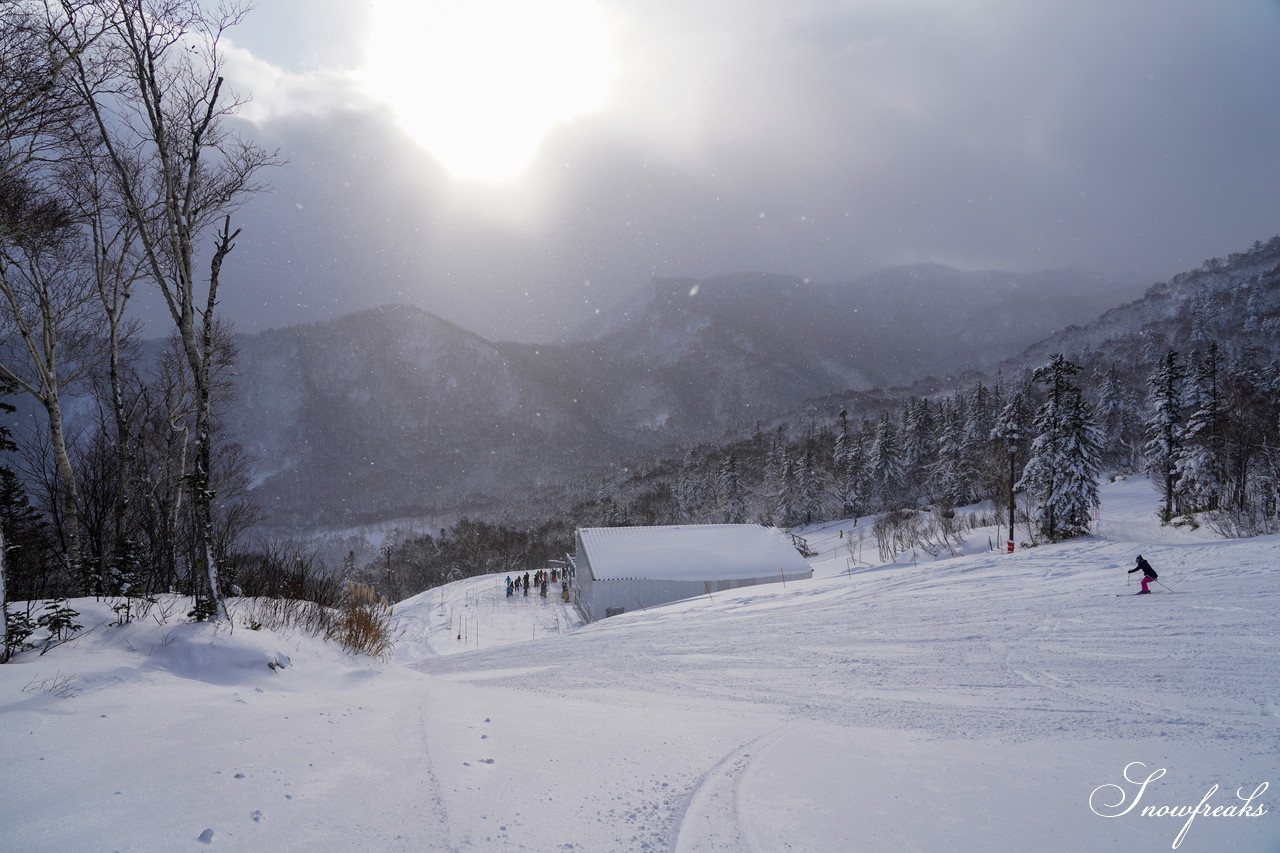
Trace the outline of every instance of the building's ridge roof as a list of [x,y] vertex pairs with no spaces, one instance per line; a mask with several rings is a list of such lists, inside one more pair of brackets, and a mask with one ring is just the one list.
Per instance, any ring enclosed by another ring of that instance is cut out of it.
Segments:
[[781,530],[757,524],[709,524],[642,527],[603,527],[579,529],[577,534],[595,580],[671,580],[696,581],[779,578],[810,571],[808,564],[795,548],[789,536]]

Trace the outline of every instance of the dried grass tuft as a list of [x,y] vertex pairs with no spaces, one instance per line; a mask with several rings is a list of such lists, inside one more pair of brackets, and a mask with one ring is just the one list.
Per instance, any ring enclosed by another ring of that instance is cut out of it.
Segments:
[[346,649],[378,658],[384,658],[390,653],[399,634],[398,625],[393,617],[393,610],[386,598],[379,598],[371,586],[357,583],[349,583],[336,621],[327,638],[339,641]]

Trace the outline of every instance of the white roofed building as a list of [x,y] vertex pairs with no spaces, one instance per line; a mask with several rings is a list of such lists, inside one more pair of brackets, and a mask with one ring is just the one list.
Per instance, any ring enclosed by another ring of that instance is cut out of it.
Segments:
[[575,575],[579,604],[586,618],[591,620],[719,591],[761,584],[812,579],[812,569],[798,551],[791,537],[779,529],[755,524],[718,524],[669,526],[581,528],[576,532]]

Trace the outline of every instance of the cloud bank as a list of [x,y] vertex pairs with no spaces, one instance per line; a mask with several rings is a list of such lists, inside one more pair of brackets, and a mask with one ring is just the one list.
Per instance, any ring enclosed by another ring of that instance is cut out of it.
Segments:
[[[270,177],[276,190],[255,200],[241,213],[244,235],[229,268],[224,308],[243,330],[322,319],[372,304],[411,302],[491,337],[559,340],[584,320],[627,299],[654,276],[701,276],[754,269],[838,282],[877,268],[915,262],[1013,270],[1080,266],[1159,279],[1280,232],[1280,5],[1267,2],[1082,2],[806,0],[785,4],[756,0],[598,4],[609,30],[612,71],[600,107],[559,123],[543,140],[527,169],[506,182],[457,179],[398,123],[393,108],[362,87],[369,20],[355,4],[290,0],[253,12],[237,32],[229,77],[253,102],[242,112],[245,132],[290,161]],[[451,85],[449,80],[423,79],[421,87]]]

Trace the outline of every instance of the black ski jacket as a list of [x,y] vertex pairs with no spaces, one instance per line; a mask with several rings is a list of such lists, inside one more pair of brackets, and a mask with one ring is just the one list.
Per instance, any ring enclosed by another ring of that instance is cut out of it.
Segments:
[[1145,576],[1154,580],[1158,578],[1158,576],[1156,572],[1145,559],[1139,558],[1136,567],[1127,571],[1129,573],[1133,573],[1141,570]]

